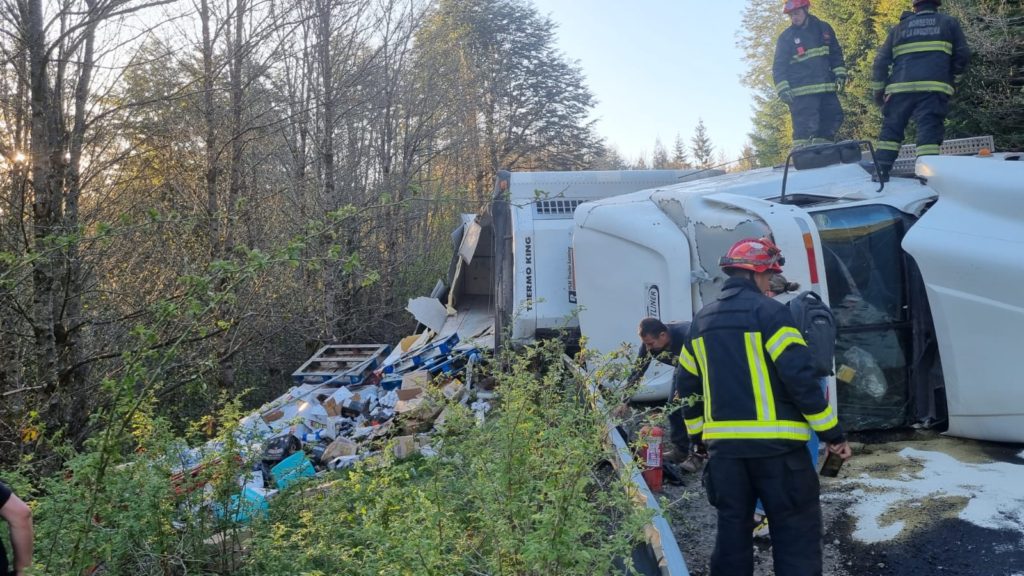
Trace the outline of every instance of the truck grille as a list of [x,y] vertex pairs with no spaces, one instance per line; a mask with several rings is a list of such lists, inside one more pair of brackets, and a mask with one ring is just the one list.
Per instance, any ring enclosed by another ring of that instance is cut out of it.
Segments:
[[576,208],[582,203],[586,201],[582,199],[550,199],[548,200],[537,200],[534,204],[535,209],[534,212],[536,218],[557,219],[571,218]]

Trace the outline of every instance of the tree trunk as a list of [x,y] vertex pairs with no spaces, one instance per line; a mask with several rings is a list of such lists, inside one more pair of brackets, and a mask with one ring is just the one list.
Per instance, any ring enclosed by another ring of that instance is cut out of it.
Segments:
[[[72,400],[69,413],[64,416],[71,430],[81,430],[87,419],[89,391],[87,387],[88,367],[82,361],[84,354],[84,334],[86,323],[83,312],[82,297],[85,284],[78,242],[72,242],[68,247],[65,261],[68,268],[66,286],[66,337],[61,355],[64,361],[62,369],[62,384],[68,390]],[[93,68],[94,46],[96,26],[94,22],[86,26],[83,51],[80,61],[79,77],[74,96],[74,123],[71,134],[67,171],[67,192],[65,200],[64,229],[66,234],[77,234],[79,230],[79,201],[81,194],[81,180],[80,167],[86,123],[87,106]],[[90,12],[94,11],[96,0],[86,0]]]
[[33,330],[36,349],[37,384],[43,386],[44,400],[50,403],[47,416],[59,424],[60,401],[57,389],[57,360],[55,334],[54,296],[56,283],[56,260],[53,250],[52,236],[59,232],[55,216],[61,199],[63,161],[60,143],[60,109],[53,101],[47,72],[49,61],[44,28],[44,15],[41,0],[28,0],[20,7],[28,12],[22,14],[30,62],[29,71],[31,112],[32,118],[30,129],[31,148],[30,153],[33,200],[33,251],[38,255],[33,266]]

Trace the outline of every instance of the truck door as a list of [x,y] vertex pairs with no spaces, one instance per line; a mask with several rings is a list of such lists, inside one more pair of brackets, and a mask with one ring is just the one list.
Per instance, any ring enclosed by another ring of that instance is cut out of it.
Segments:
[[837,321],[836,376],[838,415],[845,429],[854,430],[889,428],[905,425],[908,410],[909,370],[912,328],[906,256],[901,248],[901,242],[913,218],[887,205],[863,205],[813,212],[822,245],[829,300]]

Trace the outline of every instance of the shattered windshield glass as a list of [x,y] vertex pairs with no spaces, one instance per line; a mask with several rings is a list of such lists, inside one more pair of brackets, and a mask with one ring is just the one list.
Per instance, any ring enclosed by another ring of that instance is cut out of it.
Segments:
[[907,369],[910,329],[904,257],[900,244],[908,226],[905,215],[889,206],[870,205],[837,209],[813,214],[822,242],[829,299],[837,324],[836,373],[840,417],[847,429],[856,430],[899,426],[904,423],[908,398]]

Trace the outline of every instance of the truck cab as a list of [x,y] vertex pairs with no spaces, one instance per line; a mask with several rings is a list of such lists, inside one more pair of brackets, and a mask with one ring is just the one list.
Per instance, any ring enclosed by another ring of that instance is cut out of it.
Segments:
[[[985,281],[953,282],[957,272],[971,274],[971,263],[989,260],[976,254],[981,242],[969,241],[962,269],[935,255],[936,240],[919,238],[950,209],[971,215],[972,220],[947,216],[941,220],[947,227],[951,221],[979,233],[985,229],[982,206],[1024,207],[1024,194],[1004,191],[1024,181],[1024,166],[1005,156],[982,158],[925,157],[917,162],[918,175],[894,179],[880,188],[858,155],[823,164],[805,158],[803,169],[774,167],[654,188],[580,205],[576,210],[573,247],[580,328],[589,346],[604,354],[634,341],[637,321],[647,315],[667,321],[688,320],[705,304],[716,298],[726,277],[717,267],[718,259],[733,243],[743,238],[771,236],[786,256],[785,277],[819,294],[833,309],[837,322],[836,376],[829,380],[830,395],[847,430],[875,429],[946,420],[947,406],[950,429],[964,436],[1024,440],[1024,399],[1006,402],[1008,371],[988,366],[993,397],[983,405],[990,413],[1005,415],[997,432],[967,425],[982,409],[975,393],[980,383],[956,367],[981,364],[982,350],[975,344],[970,360],[965,360],[957,342],[969,333],[973,339],[984,326],[967,323],[968,333],[955,333],[952,324],[969,320],[930,304],[956,301],[958,311],[971,301],[978,309],[971,314],[980,321],[983,307],[990,322],[1010,328],[1003,314],[1024,309],[1007,303],[1011,295],[1001,292],[998,306],[978,303]],[[668,398],[671,385],[671,368],[653,362],[638,400]],[[1024,218],[1011,222],[1002,219],[1001,237],[1024,241]],[[969,296],[950,297],[951,284],[972,288]],[[983,176],[997,166],[1011,173],[994,180]],[[942,276],[942,287],[928,283],[932,276]],[[992,194],[1000,201],[977,197]],[[1009,433],[1009,421],[1018,425]],[[822,156],[821,148],[809,154]]]

